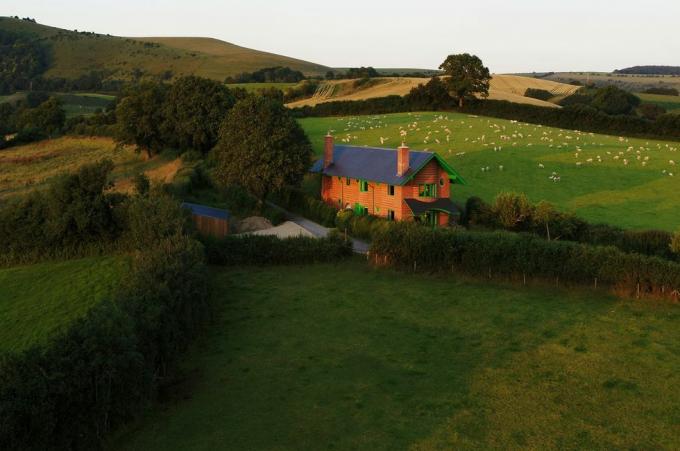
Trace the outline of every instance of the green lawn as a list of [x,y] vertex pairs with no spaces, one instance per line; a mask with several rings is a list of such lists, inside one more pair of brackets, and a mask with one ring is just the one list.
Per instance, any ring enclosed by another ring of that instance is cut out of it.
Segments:
[[141,420],[117,434],[109,448],[124,450],[177,450],[462,449],[678,449],[680,445],[680,312],[676,306],[622,301],[584,291],[569,292],[545,288],[525,289],[430,276],[371,269],[361,260],[336,265],[215,270],[213,294],[220,311],[207,335],[196,343],[183,364],[183,379],[172,386],[163,403],[144,414]]
[[664,108],[671,113],[680,113],[680,96],[674,96],[653,94],[639,93],[634,94],[639,97],[642,101],[646,103],[650,103],[658,105]]
[[[609,223],[629,228],[655,228],[674,230],[680,225],[680,170],[670,161],[680,163],[680,143],[620,137],[578,132],[491,118],[452,113],[437,113],[428,112],[350,117],[310,118],[299,120],[318,154],[322,152],[324,135],[331,129],[338,143],[396,148],[403,139],[414,149],[438,151],[466,180],[469,186],[453,188],[452,195],[453,200],[463,202],[473,194],[490,201],[501,191],[525,192],[532,201],[548,200],[563,210],[573,212],[591,221]],[[559,183],[549,179],[554,171],[560,178]]]
[[56,332],[69,324],[72,320],[85,314],[87,310],[110,294],[117,285],[124,270],[125,262],[121,258],[107,257],[100,257],[23,266],[0,270],[0,353],[8,351],[19,351],[35,344],[43,342]]

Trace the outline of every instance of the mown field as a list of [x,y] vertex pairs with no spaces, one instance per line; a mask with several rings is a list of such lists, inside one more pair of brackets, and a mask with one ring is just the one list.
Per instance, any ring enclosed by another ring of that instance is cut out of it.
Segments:
[[174,155],[159,155],[148,161],[145,154],[136,152],[132,146],[118,146],[111,138],[101,137],[77,137],[67,136],[10,148],[0,152],[0,198],[25,193],[37,188],[42,188],[53,178],[65,172],[73,172],[83,165],[105,159],[111,159],[114,163],[113,180],[120,191],[129,191],[132,187],[132,176],[144,172],[153,180],[170,182],[181,166],[181,160]]
[[680,143],[602,135],[552,128],[506,120],[453,113],[424,112],[352,117],[310,118],[300,120],[317,153],[322,153],[324,135],[330,130],[335,135],[337,144],[346,144],[396,148],[404,140],[412,149],[437,151],[464,177],[469,185],[453,187],[452,196],[453,201],[463,202],[474,194],[490,201],[501,191],[523,192],[534,202],[545,200],[552,202],[559,208],[595,222],[604,222],[629,228],[656,228],[675,231],[680,225],[680,170],[674,163],[680,164]]
[[668,113],[680,114],[680,96],[675,96],[663,95],[640,93],[634,94],[639,97],[644,103],[650,103],[658,105],[666,109]]
[[43,263],[34,265],[0,269],[0,354],[9,351],[19,351],[46,341],[55,333],[66,326],[75,319],[82,316],[94,305],[109,296],[119,283],[126,264],[124,259],[111,257],[100,257],[60,262]]
[[675,306],[622,301],[584,291],[568,291],[537,287],[526,289],[438,277],[371,269],[361,260],[338,265],[214,270],[214,301],[220,312],[208,335],[197,342],[182,365],[183,376],[164,393],[164,400],[110,442],[111,450],[182,450],[454,449],[677,449],[680,445],[680,396],[679,385],[680,313]]
[[[67,118],[78,116],[88,116],[93,114],[100,110],[105,110],[114,100],[116,96],[97,93],[60,93],[56,92],[48,94],[58,98],[61,102]],[[27,93],[23,92],[18,92],[8,96],[0,96],[0,103],[5,102],[10,102],[14,103],[21,100],[25,99]]]

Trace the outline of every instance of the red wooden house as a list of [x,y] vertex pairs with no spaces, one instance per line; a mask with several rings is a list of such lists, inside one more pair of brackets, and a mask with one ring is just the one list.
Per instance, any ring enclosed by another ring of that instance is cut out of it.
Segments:
[[335,146],[331,135],[325,137],[324,157],[316,162],[310,172],[322,174],[321,196],[325,202],[339,209],[352,209],[358,214],[369,214],[393,220],[412,220],[423,221],[433,225],[446,225],[457,220],[460,213],[450,199],[451,184],[466,184],[461,176],[435,152],[413,151],[403,144],[395,151],[391,149],[351,146]]

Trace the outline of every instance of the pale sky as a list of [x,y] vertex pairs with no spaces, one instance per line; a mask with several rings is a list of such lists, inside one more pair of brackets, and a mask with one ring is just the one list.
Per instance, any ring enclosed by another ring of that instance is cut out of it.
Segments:
[[258,0],[237,1],[197,0],[188,1],[170,0],[0,0],[0,15],[29,16],[46,25],[124,36],[201,36],[217,38],[243,46],[290,56],[334,67],[355,67],[359,66],[437,68],[447,54],[468,52],[478,55],[491,70],[497,73],[543,71],[608,71],[628,66],[649,64],[680,65],[680,39],[677,32],[680,19],[680,0],[617,1],[589,0],[556,1],[522,0],[419,1],[409,0],[338,0],[331,2],[319,0],[274,1]]

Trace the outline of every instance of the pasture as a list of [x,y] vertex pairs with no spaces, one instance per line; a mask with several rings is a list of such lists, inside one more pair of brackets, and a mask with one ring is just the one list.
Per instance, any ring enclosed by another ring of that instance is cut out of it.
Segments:
[[148,160],[144,154],[136,152],[132,146],[118,146],[111,138],[101,137],[80,137],[66,136],[60,138],[41,141],[4,150],[0,153],[0,198],[25,193],[35,189],[43,188],[51,179],[65,172],[74,172],[83,165],[105,159],[110,159],[116,164],[112,175],[117,190],[128,192],[132,187],[131,177],[143,172],[153,180],[169,182],[181,167],[181,160],[174,155],[160,155]]
[[656,228],[673,231],[680,227],[680,199],[677,195],[680,185],[680,143],[602,135],[547,127],[513,121],[455,113],[422,112],[350,117],[308,118],[299,120],[319,155],[323,148],[323,136],[330,130],[336,138],[336,143],[395,148],[404,140],[412,149],[437,151],[464,177],[469,186],[455,186],[452,191],[452,200],[463,203],[469,196],[478,196],[490,202],[500,191],[524,192],[533,203],[546,199],[562,210],[574,213],[593,222],[603,222],[628,228]]
[[576,81],[584,85],[593,83],[599,86],[614,85],[620,88],[633,92],[641,92],[649,88],[658,88],[662,87],[671,88],[680,88],[680,77],[676,77],[668,75],[651,75],[623,74],[600,72],[557,72],[544,77],[544,79],[567,83]]
[[649,103],[658,105],[666,109],[668,113],[680,114],[680,96],[674,96],[653,94],[639,93],[634,94],[639,97],[644,103]]
[[182,375],[164,391],[164,400],[112,439],[109,448],[119,450],[182,450],[455,449],[670,449],[679,448],[680,403],[678,354],[680,350],[679,312],[675,306],[621,301],[584,291],[568,291],[537,287],[529,290],[490,283],[470,283],[456,278],[407,274],[372,269],[359,259],[344,263],[297,267],[214,269],[214,303],[220,312],[211,330],[194,345],[182,365]]
[[88,309],[111,294],[120,281],[126,263],[124,259],[111,257],[97,257],[66,261],[42,263],[33,265],[0,269],[0,354],[9,351],[16,352],[44,342],[55,333],[86,313]]

